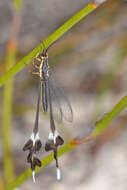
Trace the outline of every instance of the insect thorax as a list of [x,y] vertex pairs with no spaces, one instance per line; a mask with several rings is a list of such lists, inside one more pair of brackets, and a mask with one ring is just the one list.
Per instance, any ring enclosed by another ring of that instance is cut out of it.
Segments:
[[40,67],[39,72],[40,70],[40,76],[42,79],[43,80],[47,80],[49,76],[49,72],[50,68],[48,64],[48,58],[47,54],[45,55],[40,55],[41,60]]

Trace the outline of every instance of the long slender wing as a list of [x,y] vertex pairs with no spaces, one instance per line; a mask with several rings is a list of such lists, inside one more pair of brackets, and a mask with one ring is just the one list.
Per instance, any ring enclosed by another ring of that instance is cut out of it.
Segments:
[[[51,82],[49,81],[49,84],[51,85],[49,85],[51,97],[52,104],[53,110],[52,108],[53,112],[53,117],[59,124],[62,120],[62,111],[58,100],[57,99],[56,95],[53,88],[51,84],[50,84]],[[46,111],[50,112],[49,107],[49,102],[48,95],[49,97],[48,88],[47,81],[42,81],[41,88],[41,96],[42,106],[43,112],[48,112]]]
[[50,81],[50,88],[51,98],[52,104],[53,118],[59,123],[63,122],[62,121],[63,115],[60,103],[57,97],[56,92],[54,89],[54,88],[51,83]]
[[65,94],[64,90],[63,89],[59,84],[56,79],[55,76],[54,72],[50,69],[49,76],[50,87],[52,102],[52,106],[54,119],[55,119],[60,122],[64,119],[65,120],[69,122],[72,122],[73,120],[73,113],[72,108],[66,95]]

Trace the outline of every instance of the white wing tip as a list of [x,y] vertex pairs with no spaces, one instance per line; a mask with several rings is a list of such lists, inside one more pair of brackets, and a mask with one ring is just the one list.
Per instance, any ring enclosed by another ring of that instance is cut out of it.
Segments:
[[33,178],[33,182],[36,183],[35,176],[35,171],[32,171]]
[[57,173],[57,180],[59,181],[61,178],[61,172],[59,168],[56,169]]

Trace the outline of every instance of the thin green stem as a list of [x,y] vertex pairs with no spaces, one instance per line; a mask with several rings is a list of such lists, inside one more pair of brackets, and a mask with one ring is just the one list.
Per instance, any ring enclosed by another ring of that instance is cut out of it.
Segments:
[[[4,87],[3,92],[3,107],[2,124],[2,134],[3,152],[4,157],[3,161],[4,169],[5,183],[8,184],[14,179],[14,168],[12,152],[11,141],[12,137],[11,133],[12,129],[12,118],[13,112],[12,108],[13,100],[13,84],[14,82],[12,77],[10,80],[8,80]],[[21,3],[20,5],[18,4],[19,0],[15,0],[15,4],[13,1],[13,4],[14,8],[15,8],[13,17],[12,22],[11,28],[12,30],[9,42],[8,41],[7,50],[6,61],[5,63],[6,71],[15,65],[16,61],[16,50],[18,39],[18,37],[20,29],[21,19],[19,10],[21,10]],[[17,2],[17,7],[15,6],[16,4]],[[20,4],[21,2],[21,0],[20,0]]]
[[[6,189],[7,190],[12,190],[20,185],[25,181],[32,176],[32,174],[31,169],[27,169],[27,170],[12,182]],[[54,159],[54,158],[53,154],[51,154],[47,156],[42,160],[42,166],[41,168],[37,168],[36,171],[36,173],[43,169],[44,168],[51,163]],[[58,150],[58,156],[60,156],[64,154],[64,153],[70,151],[68,150],[72,150],[75,146],[73,146],[72,141],[68,143]]]
[[0,175],[0,190],[4,190],[3,180],[2,179]]
[[[5,180],[6,184],[9,184],[14,178],[14,170],[11,147],[11,137],[12,115],[12,111],[13,93],[13,79],[9,79],[11,80],[8,80],[4,87],[3,92],[3,106],[2,123],[2,134],[3,152],[4,157],[3,161]],[[8,68],[12,66],[15,62],[15,52],[9,51],[8,50],[6,64],[6,68]]]
[[[91,12],[97,7],[95,5],[91,3],[86,6],[74,15],[66,22],[61,26],[52,34],[47,38],[44,42],[46,48],[58,39],[63,35],[77,23]],[[7,72],[0,78],[0,86],[2,86],[7,80],[15,75],[29,63],[35,58],[36,54],[42,52],[43,50],[43,44],[41,44],[37,47],[26,56],[19,62],[15,65]]]
[[117,72],[118,72],[127,54],[127,44],[126,35],[120,42],[117,47],[115,55],[113,57],[112,63],[113,63],[111,67],[110,69],[109,67],[109,70],[105,75],[103,79],[101,80],[100,87],[98,90],[98,94],[97,94],[95,110],[94,109],[93,117],[99,116],[98,115],[99,113],[104,111],[104,105],[102,103],[104,97],[103,97],[106,91],[107,91],[112,87],[114,80],[115,82]]
[[23,1],[21,0],[13,0],[13,5],[16,11],[20,11],[22,9],[23,5]]
[[127,105],[127,95],[125,96],[124,96],[116,106],[107,114],[105,116],[100,122],[99,121],[95,127],[95,130],[93,134],[95,136],[99,135],[110,123],[114,118],[118,116],[118,115]]
[[[75,148],[79,145],[90,140],[95,137],[101,134],[104,129],[110,124],[112,120],[116,118],[121,111],[127,106],[127,95],[125,96],[124,96],[116,106],[96,124],[95,129],[90,135],[84,138],[80,139],[74,139],[72,140],[61,148],[60,148],[58,152],[58,156],[60,156],[70,151]],[[20,185],[30,177],[32,176],[32,173],[30,169],[27,170],[13,181],[6,189],[7,190],[12,190]],[[53,154],[50,154],[42,160],[42,166],[41,168],[37,168],[36,172],[40,171],[41,170],[48,165],[53,161]]]

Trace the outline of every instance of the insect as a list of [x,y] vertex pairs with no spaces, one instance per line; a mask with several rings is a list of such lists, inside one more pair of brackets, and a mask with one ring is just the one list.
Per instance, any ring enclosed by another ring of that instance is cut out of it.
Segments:
[[42,53],[38,54],[37,54],[36,58],[37,64],[34,64],[34,66],[37,70],[36,72],[32,72],[32,74],[38,75],[40,79],[41,86],[42,102],[43,111],[45,112],[49,111],[50,121],[50,130],[48,140],[45,145],[45,150],[47,151],[51,151],[51,149],[54,153],[54,159],[56,160],[57,176],[58,181],[60,178],[60,171],[58,163],[57,152],[58,146],[62,145],[64,142],[64,141],[56,129],[55,124],[55,120],[59,122],[63,121],[63,119],[64,119],[69,122],[72,122],[73,118],[73,114],[71,106],[68,99],[65,94],[63,89],[62,88],[58,83],[56,79],[55,75],[48,63],[48,55],[47,51],[49,47],[46,49],[43,42],[44,49]]
[[[48,112],[52,112],[53,117],[56,121],[61,122],[64,120],[69,121],[67,122],[72,122],[73,118],[73,114],[71,106],[67,97],[64,92],[63,88],[61,87],[57,81],[54,73],[48,63],[48,55],[47,51],[49,47],[46,50],[44,45],[43,43],[44,48],[43,52],[37,55],[35,59],[37,61],[36,65],[34,62],[34,66],[37,70],[36,72],[32,72],[32,74],[38,75],[40,79],[42,90],[41,89],[42,99],[42,103],[43,111],[47,113],[48,109],[49,106],[49,110],[51,108],[49,103],[51,100],[52,104],[52,109]],[[50,97],[49,94],[49,90],[50,92]]]

